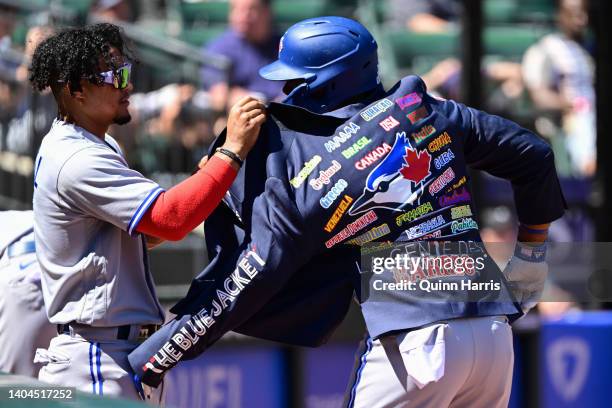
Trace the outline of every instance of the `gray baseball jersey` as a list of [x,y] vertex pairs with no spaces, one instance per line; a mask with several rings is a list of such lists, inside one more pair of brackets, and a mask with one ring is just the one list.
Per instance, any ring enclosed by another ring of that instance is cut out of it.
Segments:
[[151,204],[163,190],[155,183],[129,167],[117,143],[108,134],[103,141],[82,128],[56,119],[43,140],[35,164],[34,197],[33,202],[37,256],[42,270],[42,286],[47,315],[52,323],[78,323],[98,327],[108,327],[132,324],[159,324],[163,322],[164,313],[158,301],[148,266],[145,237],[135,231],[140,220]]
[[33,360],[36,349],[47,345],[56,332],[56,328],[48,322],[43,305],[40,278],[40,271],[34,251],[33,216],[32,211],[1,211],[0,216],[0,371],[29,376],[36,377],[40,368]]

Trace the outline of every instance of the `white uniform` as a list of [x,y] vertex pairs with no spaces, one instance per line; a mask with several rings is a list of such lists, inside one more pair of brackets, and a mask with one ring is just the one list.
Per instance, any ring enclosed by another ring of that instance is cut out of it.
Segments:
[[31,211],[2,211],[0,217],[0,371],[37,378],[40,366],[33,363],[36,348],[47,345],[56,332],[55,327],[49,323],[44,309],[40,278],[40,269],[36,260],[33,229],[33,215]]
[[42,286],[46,310],[50,321],[58,326],[59,336],[53,339],[48,350],[38,350],[37,360],[48,363],[40,371],[39,379],[51,383],[75,386],[79,389],[97,394],[139,398],[126,355],[137,346],[137,339],[145,325],[160,325],[164,319],[164,312],[157,298],[148,265],[145,237],[135,231],[138,223],[153,201],[163,190],[155,183],[129,168],[117,143],[108,134],[103,141],[82,128],[56,119],[50,131],[43,140],[35,163],[34,216],[38,259],[42,269]]

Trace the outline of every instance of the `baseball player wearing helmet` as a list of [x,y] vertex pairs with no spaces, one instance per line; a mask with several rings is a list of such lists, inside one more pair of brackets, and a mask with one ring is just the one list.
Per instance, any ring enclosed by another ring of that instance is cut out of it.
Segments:
[[64,30],[41,43],[34,52],[30,79],[37,91],[50,87],[58,105],[58,117],[43,140],[35,162],[34,198],[33,202],[37,255],[41,267],[44,301],[49,321],[57,326],[58,336],[52,339],[48,348],[37,350],[37,361],[45,363],[38,378],[49,383],[74,386],[94,394],[144,398],[140,383],[135,382],[126,357],[140,339],[148,337],[164,320],[164,312],[157,298],[148,265],[147,247],[163,240],[179,240],[203,221],[220,201],[235,177],[238,168],[255,141],[261,124],[265,119],[262,103],[250,98],[243,98],[229,113],[227,143],[191,177],[167,191],[129,167],[118,144],[106,131],[111,124],[125,124],[130,120],[131,66],[120,28],[110,24],[100,24],[82,28]]
[[[229,330],[294,344],[315,345],[325,341],[347,311],[347,283],[351,283],[369,331],[345,397],[347,407],[426,407],[506,407],[509,398],[513,364],[512,334],[509,323],[526,312],[537,298],[547,272],[544,243],[548,224],[563,215],[565,206],[549,146],[532,133],[510,121],[457,103],[430,97],[421,78],[410,75],[385,92],[378,79],[377,43],[367,29],[357,22],[342,17],[322,17],[303,21],[289,28],[281,40],[278,61],[259,70],[266,79],[285,81],[285,104],[270,104],[263,133],[223,203],[207,221],[207,241],[212,262],[194,281],[187,296],[171,309],[178,316],[128,355],[130,364],[142,381],[155,387],[177,362],[198,356]],[[503,274],[482,247],[475,216],[467,166],[487,171],[512,182],[520,225],[518,249]],[[386,241],[417,256],[444,255],[448,243],[460,244],[480,255],[482,266],[467,273],[458,267],[415,270],[415,276],[376,275],[382,285],[406,282],[445,283],[456,290],[384,290],[373,294],[366,272],[369,268],[355,248],[371,241]],[[471,290],[472,282],[478,287],[491,283],[490,289]]]
[[0,371],[37,378],[40,366],[33,363],[36,348],[47,346],[56,333],[55,327],[49,323],[43,305],[40,270],[35,253],[32,211],[1,211],[0,216],[0,223],[2,230],[0,237],[0,303],[0,361]]

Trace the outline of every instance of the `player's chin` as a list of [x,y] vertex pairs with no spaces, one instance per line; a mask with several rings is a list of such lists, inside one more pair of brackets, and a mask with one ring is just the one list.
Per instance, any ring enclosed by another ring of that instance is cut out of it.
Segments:
[[131,120],[131,116],[129,112],[127,112],[116,116],[112,122],[118,125],[123,125],[129,123]]

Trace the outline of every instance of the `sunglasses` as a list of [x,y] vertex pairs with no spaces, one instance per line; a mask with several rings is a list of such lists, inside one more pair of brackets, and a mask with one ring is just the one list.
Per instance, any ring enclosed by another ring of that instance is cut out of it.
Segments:
[[131,69],[132,65],[130,63],[126,63],[126,64],[115,70],[108,71],[97,74],[102,78],[102,82],[108,84],[113,85],[117,89],[125,89],[129,85],[131,73]]

